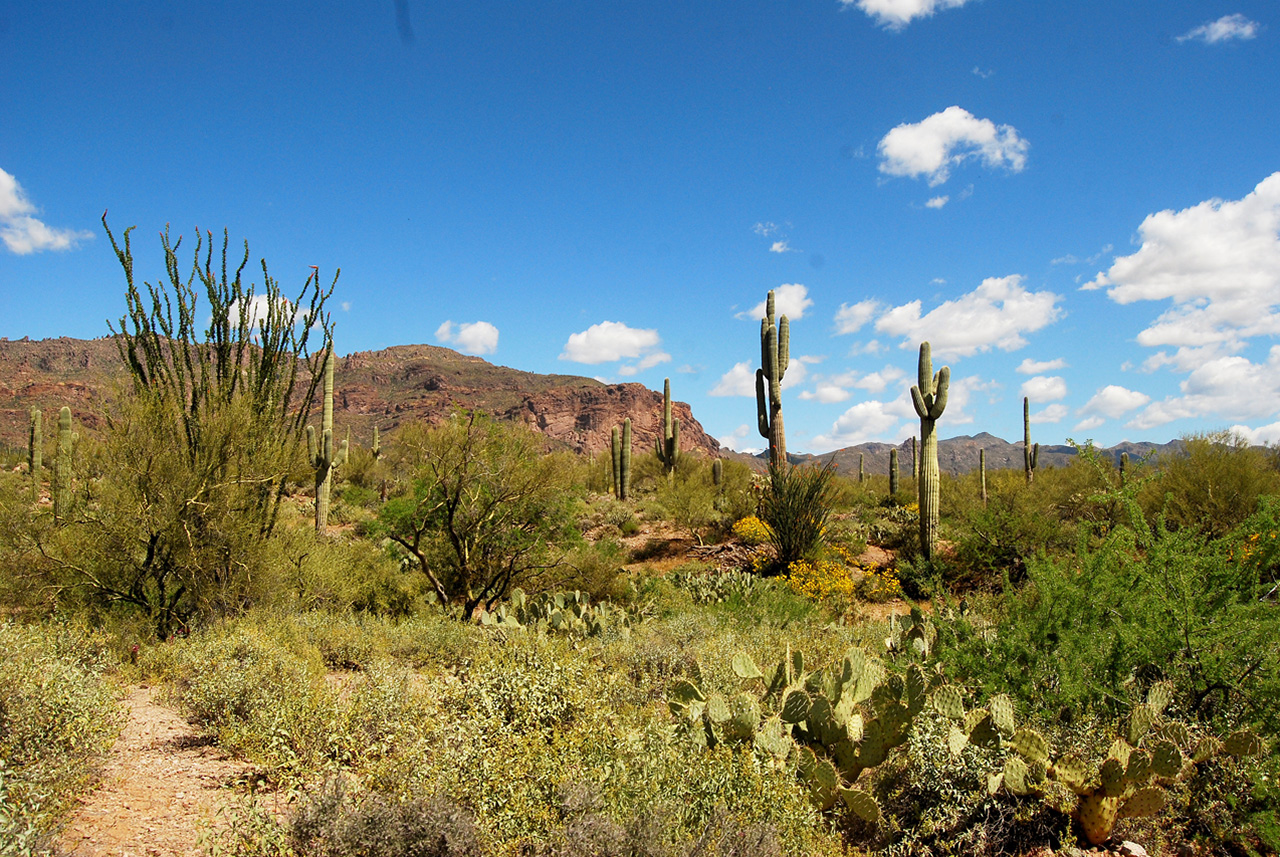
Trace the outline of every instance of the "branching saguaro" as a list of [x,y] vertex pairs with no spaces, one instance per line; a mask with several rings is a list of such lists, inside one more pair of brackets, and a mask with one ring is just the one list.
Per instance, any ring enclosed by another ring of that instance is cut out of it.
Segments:
[[939,515],[939,492],[940,480],[937,453],[936,421],[944,412],[948,396],[950,369],[945,366],[934,375],[932,368],[930,344],[926,341],[920,345],[918,372],[918,385],[911,387],[913,404],[921,422],[921,445],[922,458],[919,485],[919,509],[921,548],[925,558],[932,561],[936,544]]
[[769,442],[771,461],[781,464],[787,463],[785,434],[782,411],[781,392],[782,379],[789,365],[789,319],[784,315],[775,324],[775,291],[769,290],[766,303],[766,315],[761,322],[761,365],[756,374],[757,410],[759,434]]
[[1025,481],[1029,485],[1033,482],[1034,472],[1038,465],[1039,444],[1031,444],[1029,405],[1029,397],[1024,397],[1023,407],[1024,427],[1024,467]]
[[656,455],[663,466],[665,472],[669,478],[677,466],[680,457],[679,446],[679,437],[680,425],[679,418],[672,418],[672,404],[669,378],[664,380],[664,396],[662,420],[659,435],[655,440]]

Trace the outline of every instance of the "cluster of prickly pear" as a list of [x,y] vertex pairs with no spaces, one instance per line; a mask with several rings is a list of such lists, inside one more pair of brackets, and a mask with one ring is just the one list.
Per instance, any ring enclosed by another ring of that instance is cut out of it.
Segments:
[[70,510],[71,494],[72,459],[74,440],[72,429],[72,415],[69,407],[65,406],[60,409],[57,448],[54,471],[53,500],[53,508],[55,520],[63,520]]
[[631,456],[631,421],[628,417],[623,422],[620,433],[618,428],[614,427],[611,432],[611,450],[613,486],[615,497],[621,500],[629,499]]
[[1134,707],[1102,763],[1093,767],[1077,754],[1065,754],[1054,758],[1048,741],[1035,730],[1015,726],[1013,701],[1003,694],[990,698],[987,707],[965,711],[962,694],[955,686],[944,686],[933,692],[934,709],[953,721],[948,738],[949,749],[957,755],[969,744],[1006,753],[1001,769],[988,775],[988,790],[992,795],[1003,789],[1015,795],[1046,794],[1056,787],[1075,797],[1061,807],[1079,822],[1087,840],[1097,846],[1108,839],[1118,819],[1156,814],[1166,805],[1166,784],[1182,776],[1187,767],[1204,761],[1222,751],[1235,756],[1254,755],[1262,751],[1259,736],[1247,730],[1234,733],[1224,742],[1210,735],[1193,744],[1188,728],[1176,722],[1161,723],[1162,715],[1172,698],[1168,684],[1156,684],[1149,690],[1146,701]]
[[945,410],[949,388],[949,367],[944,366],[935,374],[932,370],[930,343],[924,342],[920,347],[918,366],[918,385],[911,387],[912,402],[921,422],[921,461],[918,490],[921,550],[926,560],[932,559],[938,531],[940,480],[937,453],[936,422]]
[[1038,459],[1039,443],[1032,445],[1030,433],[1029,399],[1024,397],[1024,471],[1026,483],[1031,484],[1033,480],[1033,473],[1038,465]]
[[749,741],[781,762],[788,759],[794,746],[797,772],[819,809],[831,809],[838,801],[871,823],[878,821],[881,812],[872,794],[855,786],[861,773],[884,762],[890,751],[906,742],[913,719],[923,710],[929,690],[941,680],[936,676],[930,677],[919,664],[912,664],[905,676],[888,673],[879,661],[860,648],[851,647],[839,662],[811,673],[806,671],[802,653],[789,651],[766,687],[763,673],[745,652],[734,656],[731,665],[744,690],[731,699],[704,693],[692,679],[678,681],[669,692],[669,706],[698,745],[712,746],[720,741]]
[[496,606],[494,610],[482,612],[479,617],[480,625],[508,629],[531,629],[541,633],[562,633],[574,636],[597,636],[610,628],[616,629],[621,636],[629,636],[633,617],[624,610],[604,602],[592,605],[586,594],[580,591],[564,592],[543,592],[531,598],[521,589],[517,588],[510,593],[507,601]]
[[766,314],[761,323],[761,368],[757,369],[756,380],[758,431],[769,443],[771,461],[777,464],[787,464],[785,434],[782,411],[781,394],[781,384],[789,363],[789,319],[784,315],[775,324],[775,300],[774,291],[770,290],[766,302]]
[[695,604],[707,604],[722,603],[736,597],[744,600],[749,597],[752,591],[763,585],[763,579],[758,575],[737,569],[727,570],[719,570],[709,573],[693,571],[684,571],[677,569],[671,573],[670,580],[673,585],[688,592]]
[[321,435],[318,440],[314,427],[308,425],[306,430],[309,458],[315,470],[315,526],[318,533],[325,533],[329,509],[333,469],[346,463],[349,447],[349,440],[343,440],[338,453],[334,454],[333,427],[334,356],[331,348],[326,359],[324,368]]
[[28,470],[32,483],[32,500],[38,500],[40,495],[40,488],[43,450],[42,413],[39,408],[31,408],[30,417]]
[[656,453],[659,460],[663,465],[665,471],[669,476],[676,467],[679,456],[679,419],[672,419],[672,411],[669,379],[664,379],[664,398],[662,423],[659,437],[655,439]]
[[931,620],[918,607],[913,606],[908,615],[900,617],[892,613],[889,618],[889,635],[885,640],[886,649],[891,652],[910,651],[920,658],[927,658],[932,650],[937,638],[937,631]]

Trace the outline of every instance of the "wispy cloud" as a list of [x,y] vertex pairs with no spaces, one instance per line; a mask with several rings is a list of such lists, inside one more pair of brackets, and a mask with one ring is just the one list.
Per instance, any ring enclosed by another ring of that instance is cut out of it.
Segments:
[[792,248],[787,240],[774,241],[770,248],[770,252],[775,253],[801,252],[795,248]]
[[1090,430],[1101,425],[1108,419],[1115,419],[1150,402],[1150,397],[1146,394],[1116,385],[1109,385],[1099,389],[1076,414],[1085,418],[1075,426],[1075,430]]
[[946,195],[939,196],[930,198],[925,204],[926,208],[936,209],[940,209],[946,205],[950,198],[950,197]]
[[1029,143],[1010,125],[998,125],[987,119],[980,119],[959,106],[952,106],[917,123],[901,124],[890,130],[880,142],[877,148],[881,158],[879,170],[887,175],[914,177],[927,176],[930,187],[942,184],[949,178],[951,169],[969,159],[977,159],[989,168],[1003,168],[1017,173],[1025,168]]
[[1030,358],[1025,358],[1015,370],[1018,374],[1037,375],[1062,369],[1068,366],[1066,360],[1062,358],[1046,361],[1036,361]]
[[0,168],[0,238],[12,254],[23,255],[49,250],[71,250],[81,241],[92,239],[93,234],[86,231],[50,227],[34,216],[39,210],[30,201],[14,176]]
[[435,336],[438,341],[455,346],[460,351],[467,354],[478,355],[495,353],[499,340],[499,331],[493,324],[483,321],[462,323],[455,326],[452,321],[447,320],[436,329]]
[[840,0],[844,7],[856,7],[874,19],[879,24],[890,30],[900,30],[917,18],[929,17],[939,10],[962,7],[969,0]]
[[1193,40],[1200,41],[1210,45],[1232,40],[1247,40],[1255,38],[1260,28],[1258,23],[1249,19],[1241,13],[1227,15],[1194,28],[1176,39],[1179,43]]

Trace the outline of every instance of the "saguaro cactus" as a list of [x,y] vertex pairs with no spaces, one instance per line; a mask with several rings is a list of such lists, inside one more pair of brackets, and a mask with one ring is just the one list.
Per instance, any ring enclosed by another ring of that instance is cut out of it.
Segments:
[[334,355],[331,348],[324,366],[321,436],[318,440],[314,427],[308,426],[306,431],[310,458],[315,471],[315,525],[317,533],[323,534],[326,530],[329,509],[333,470],[346,462],[349,447],[347,441],[343,441],[339,450],[335,456],[333,437],[333,391]]
[[757,369],[756,380],[758,428],[761,436],[768,440],[771,460],[776,464],[786,463],[786,446],[781,397],[781,383],[789,364],[789,319],[784,315],[775,325],[775,301],[774,290],[769,290],[766,303],[766,316],[761,323],[761,368]]
[[373,426],[373,431],[371,448],[371,452],[375,460],[379,460],[381,450],[379,430],[377,426]]
[[1129,460],[1129,454],[1126,452],[1122,452],[1119,461],[1119,469],[1120,481],[1122,488],[1126,483],[1126,479]]
[[1023,409],[1024,423],[1024,471],[1027,484],[1031,484],[1033,480],[1033,473],[1038,464],[1038,454],[1039,446],[1037,442],[1033,447],[1031,441],[1029,411],[1029,399],[1024,397]]
[[937,454],[936,422],[945,409],[949,387],[950,368],[945,366],[934,375],[932,368],[929,342],[923,342],[920,347],[918,374],[918,385],[911,387],[912,402],[921,421],[922,472],[919,482],[919,508],[921,547],[924,559],[932,560],[937,536],[939,513],[939,472]]
[[912,461],[912,479],[918,479],[920,474],[919,466],[918,445],[917,439],[914,435],[911,439]]
[[60,411],[59,420],[57,452],[55,461],[53,495],[53,504],[55,520],[62,521],[69,512],[71,497],[71,481],[73,440],[71,411],[69,407],[63,406]]
[[611,449],[613,469],[614,496],[621,500],[629,499],[631,452],[631,422],[628,417],[624,421],[620,432],[618,427],[614,427],[611,432]]
[[713,460],[712,465],[712,475],[713,485],[718,488],[722,487],[723,483],[723,460],[718,458]]
[[664,397],[662,425],[660,435],[655,441],[657,457],[664,466],[664,470],[669,477],[677,465],[679,454],[679,419],[672,419],[672,410],[669,378],[664,380]]
[[30,412],[29,450],[28,462],[31,480],[33,501],[39,500],[40,488],[43,450],[42,413],[39,408],[32,408]]
[[897,447],[891,447],[889,454],[889,478],[890,482],[889,489],[890,496],[897,495],[899,488],[899,482],[898,451]]
[[859,483],[863,483],[865,480],[864,453],[859,453],[859,472],[858,479]]
[[988,501],[986,478],[985,448],[980,448],[979,465],[980,475],[981,497],[982,501],[985,507]]

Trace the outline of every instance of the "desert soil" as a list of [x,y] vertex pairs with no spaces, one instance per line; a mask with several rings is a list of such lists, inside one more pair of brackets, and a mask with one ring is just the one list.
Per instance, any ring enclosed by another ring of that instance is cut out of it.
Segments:
[[71,815],[58,843],[64,857],[170,857],[203,854],[199,841],[223,820],[226,809],[243,798],[229,787],[249,775],[250,766],[223,753],[210,739],[201,736],[176,712],[158,703],[150,686],[132,687],[124,700],[129,709],[128,720],[104,770],[100,787],[82,797],[80,806]]

